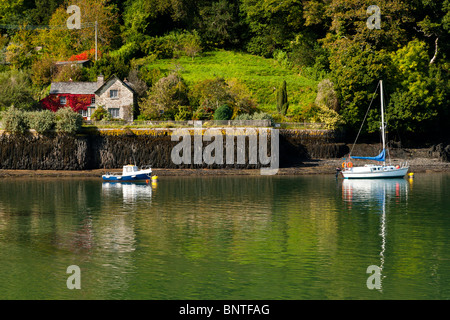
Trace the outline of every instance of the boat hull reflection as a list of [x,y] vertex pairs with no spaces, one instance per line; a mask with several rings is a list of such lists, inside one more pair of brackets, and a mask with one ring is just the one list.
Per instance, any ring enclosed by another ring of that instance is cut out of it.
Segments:
[[102,191],[104,195],[108,196],[119,197],[121,196],[125,202],[133,202],[139,200],[151,200],[152,194],[152,186],[146,183],[116,182],[104,182],[102,185]]
[[353,202],[363,202],[377,200],[381,202],[385,201],[387,197],[399,200],[408,195],[408,184],[406,180],[402,178],[398,179],[359,179],[355,180],[349,179],[343,180],[342,187],[342,196],[344,201]]

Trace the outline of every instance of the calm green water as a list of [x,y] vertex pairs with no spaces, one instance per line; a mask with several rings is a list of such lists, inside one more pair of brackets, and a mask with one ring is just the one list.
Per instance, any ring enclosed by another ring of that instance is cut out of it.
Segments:
[[[295,300],[300,299],[450,299],[450,174],[416,175],[413,182],[403,180],[367,182],[363,181],[347,182],[327,176],[289,177],[268,177],[162,178],[156,186],[103,184],[100,179],[0,179],[0,299],[235,299]],[[72,264],[81,268],[81,290],[69,290],[65,282],[69,276],[65,271]],[[381,289],[367,288],[367,268],[372,265],[382,267]]]

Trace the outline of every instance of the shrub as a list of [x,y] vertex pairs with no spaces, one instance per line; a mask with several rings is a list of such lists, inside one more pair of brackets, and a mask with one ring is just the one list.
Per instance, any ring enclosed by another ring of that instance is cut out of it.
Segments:
[[168,59],[173,58],[174,54],[174,48],[175,44],[172,37],[167,36],[165,37],[160,37],[148,38],[141,43],[141,50],[147,55],[155,55],[159,59]]
[[70,108],[61,108],[55,113],[56,119],[56,130],[58,133],[73,134],[80,130],[83,122],[83,118],[80,114],[75,112]]
[[252,115],[245,113],[247,114],[241,114],[236,117],[235,120],[270,120],[272,126],[274,126],[275,122],[274,118],[271,115],[264,112],[257,112]]
[[29,127],[37,132],[41,134],[51,131],[55,126],[55,113],[49,110],[45,110],[43,111],[39,111],[31,112],[27,113],[28,123]]
[[147,121],[151,120],[151,118],[145,115],[141,115],[143,114],[139,115],[137,118],[137,121]]
[[273,117],[269,114],[264,112],[257,112],[252,115],[252,120],[270,120],[271,124],[271,126],[274,126],[275,122]]
[[119,50],[111,51],[109,54],[111,58],[123,61],[127,61],[131,60],[134,56],[136,56],[139,51],[140,47],[140,45],[133,41],[126,44],[125,44],[118,49]]
[[99,121],[107,117],[108,115],[108,114],[107,110],[102,107],[104,106],[100,106],[95,109],[96,110],[92,113],[91,118],[91,119],[95,121]]
[[201,42],[200,36],[198,34],[194,29],[194,33],[187,32],[184,34],[181,40],[182,49],[186,55],[192,58],[192,60],[202,51]]
[[197,109],[193,114],[193,120],[212,120],[214,116],[214,110],[210,108],[202,106],[201,106],[197,108]]
[[12,133],[16,133],[23,134],[29,129],[25,111],[17,109],[12,106],[8,110],[4,112],[2,120],[4,129],[8,132]]
[[216,110],[214,114],[214,120],[229,120],[231,119],[233,115],[233,111],[227,104],[223,105]]
[[193,115],[193,113],[190,107],[188,106],[180,106],[176,115],[175,116],[175,120],[178,121],[182,121],[191,120]]
[[318,108],[319,108],[318,117],[321,122],[324,123],[326,128],[329,129],[333,130],[337,129],[341,127],[345,124],[345,122],[341,115],[338,114],[335,110],[331,109],[324,105],[319,105]]
[[323,105],[330,109],[335,110],[333,111],[339,112],[339,103],[337,95],[334,89],[334,84],[328,79],[323,79],[318,85],[318,91],[317,96],[315,101],[316,105]]
[[252,120],[252,116],[250,114],[244,113],[246,114],[241,114],[237,116],[236,116],[235,120]]

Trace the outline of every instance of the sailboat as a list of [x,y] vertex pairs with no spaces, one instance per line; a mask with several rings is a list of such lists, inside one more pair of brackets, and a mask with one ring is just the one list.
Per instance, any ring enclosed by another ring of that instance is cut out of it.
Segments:
[[342,174],[345,179],[372,179],[376,178],[380,179],[387,178],[402,178],[407,174],[409,167],[407,163],[404,163],[400,165],[396,165],[386,164],[386,155],[387,151],[386,144],[386,138],[384,113],[383,82],[380,81],[381,101],[381,128],[382,144],[383,148],[380,154],[374,157],[367,157],[353,156],[349,155],[349,159],[372,160],[377,162],[380,164],[369,164],[362,166],[354,167],[352,161],[347,161],[343,163],[343,167]]

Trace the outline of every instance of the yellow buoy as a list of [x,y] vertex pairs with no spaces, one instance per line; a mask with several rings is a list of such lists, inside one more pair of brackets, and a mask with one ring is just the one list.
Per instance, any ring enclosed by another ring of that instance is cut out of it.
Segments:
[[413,174],[412,172],[407,175],[411,178],[415,177],[414,176],[414,172]]

